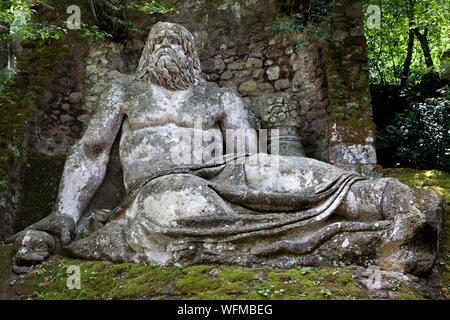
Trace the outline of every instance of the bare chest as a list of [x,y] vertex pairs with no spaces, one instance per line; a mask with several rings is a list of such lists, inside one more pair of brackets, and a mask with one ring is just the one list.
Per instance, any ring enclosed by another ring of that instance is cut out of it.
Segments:
[[131,131],[151,127],[163,126],[173,124],[179,127],[190,128],[199,127],[200,124],[203,129],[213,128],[220,116],[221,110],[221,105],[198,92],[193,92],[192,90],[182,91],[171,91],[159,88],[139,95],[132,98],[126,112]]

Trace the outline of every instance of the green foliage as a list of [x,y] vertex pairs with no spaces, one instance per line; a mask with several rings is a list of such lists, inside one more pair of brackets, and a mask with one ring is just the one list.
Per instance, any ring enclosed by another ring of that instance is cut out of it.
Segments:
[[100,0],[92,0],[90,7],[91,11],[99,28],[111,35],[114,39],[119,40],[125,37],[129,31],[141,33],[145,31],[138,28],[130,17],[133,12],[143,13],[147,15],[168,13],[171,14],[176,14],[177,12],[172,6],[167,5],[166,1],[129,0],[110,0],[106,1]]
[[166,3],[153,0],[152,1],[140,0],[125,0],[127,1],[119,0],[111,0],[107,1],[104,1],[105,5],[114,10],[117,11],[123,10],[128,8],[137,10],[147,14],[175,13],[177,11],[173,8],[168,8]]
[[16,147],[18,146],[11,146],[13,147],[9,148],[9,152],[12,153],[10,154],[16,158],[20,158],[20,150]]
[[435,97],[428,97],[424,99],[420,97],[420,92],[410,91],[405,91],[409,104],[408,108],[404,111],[398,114],[390,125],[386,129],[386,134],[378,137],[381,143],[387,144],[395,146],[396,150],[394,156],[400,166],[424,169],[437,169],[446,171],[450,171],[450,91],[448,86],[438,90],[439,96]]
[[270,289],[264,288],[262,288],[256,291],[257,293],[258,294],[264,297],[268,297],[270,294]]
[[[411,19],[407,18],[410,5],[410,0],[363,0],[364,12],[366,12],[369,5],[378,5],[381,10],[381,29],[368,28],[367,20],[371,14],[365,15],[365,33],[367,41],[367,46],[371,83],[380,84],[396,84],[400,83],[405,60],[407,55],[410,25]],[[425,34],[431,50],[431,56],[434,63],[434,68],[428,68],[425,63],[425,59],[420,43],[416,36],[413,49],[411,64],[407,81],[411,84],[417,83],[422,76],[440,67],[440,59],[443,53],[450,48],[450,21],[447,16],[450,9],[450,2],[446,0],[430,0],[424,1],[414,0],[414,26],[421,34]]]
[[[329,29],[331,18],[330,12],[333,8],[340,7],[344,4],[344,0],[330,0],[302,1],[289,1],[280,1],[280,8],[284,15],[278,17],[272,25],[267,27],[267,29],[276,32],[282,32],[289,34],[307,33],[311,37],[315,37],[321,40],[328,41],[332,41]],[[309,41],[305,39],[301,39],[292,43],[292,48],[299,51],[309,44]]]
[[[67,3],[55,0],[10,0],[0,2],[0,41],[5,41],[9,43],[20,40],[46,40],[53,41],[65,38],[69,33],[66,20],[69,16],[66,11]],[[99,1],[93,0],[90,7],[95,18],[91,23],[83,22],[89,20],[88,9],[82,14],[81,30],[77,31],[86,37],[93,37],[97,40],[107,38],[118,38],[116,34],[124,34],[128,31],[139,31],[128,16],[130,11],[138,11],[145,14],[175,13],[174,9],[167,6],[164,1],[153,1],[133,0],[121,1],[117,0]],[[0,98],[14,105],[16,98],[4,92],[6,85],[14,80],[17,70],[2,69],[0,73]]]
[[392,176],[397,178],[403,183],[413,188],[426,189],[430,189],[442,195],[444,198],[445,205],[450,208],[450,174],[441,171],[435,170],[431,170],[425,171],[412,169],[396,168],[390,169],[383,169],[383,176]]
[[332,294],[331,294],[330,290],[326,289],[322,289],[321,292],[321,294],[328,298],[329,296],[330,298]]
[[312,270],[312,268],[310,267],[300,267],[299,270],[302,275],[304,275],[311,272]]
[[[0,7],[0,26],[4,29],[9,28],[9,33],[3,34],[4,40],[25,40],[29,39],[33,40],[42,39],[60,39],[65,37],[68,33],[65,17],[66,18],[70,17],[65,12],[65,7],[58,8],[54,5],[51,5],[53,1],[47,1],[9,0]],[[97,27],[84,24],[81,30],[85,36],[94,36],[98,39],[111,36],[109,34],[101,30]],[[37,14],[38,10],[42,10],[41,14],[48,12],[53,19],[50,21],[34,21],[33,16]]]

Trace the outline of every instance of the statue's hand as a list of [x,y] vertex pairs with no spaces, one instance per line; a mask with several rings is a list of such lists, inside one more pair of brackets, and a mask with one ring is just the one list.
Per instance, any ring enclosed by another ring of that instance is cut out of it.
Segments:
[[17,251],[17,252],[14,258],[16,266],[27,266],[39,263],[45,259],[51,254],[55,252],[58,245],[64,246],[70,243],[75,232],[75,222],[68,216],[57,213],[53,213],[48,216],[7,239],[7,243],[14,243]]

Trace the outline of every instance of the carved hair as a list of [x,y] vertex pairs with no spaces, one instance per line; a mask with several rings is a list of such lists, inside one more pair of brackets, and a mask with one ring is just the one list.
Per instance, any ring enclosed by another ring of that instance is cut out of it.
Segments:
[[[137,75],[139,79],[146,80],[171,90],[183,90],[195,85],[202,85],[204,81],[201,76],[201,67],[200,62],[195,45],[194,38],[190,32],[182,26],[178,24],[166,22],[159,22],[154,25],[149,34],[139,62]],[[177,53],[172,50],[166,51],[167,56],[161,56],[154,52],[155,46],[155,36],[164,29],[169,29],[175,33],[179,38],[185,55],[182,59]]]

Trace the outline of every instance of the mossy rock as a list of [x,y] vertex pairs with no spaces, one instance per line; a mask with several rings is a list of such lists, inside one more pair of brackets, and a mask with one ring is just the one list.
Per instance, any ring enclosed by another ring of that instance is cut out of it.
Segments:
[[413,188],[426,189],[431,189],[444,197],[444,210],[441,235],[441,251],[437,262],[441,277],[441,283],[440,285],[443,296],[450,299],[450,255],[449,251],[450,247],[450,174],[442,171],[434,170],[422,170],[399,168],[388,168],[379,170],[385,177],[396,177],[403,183]]

